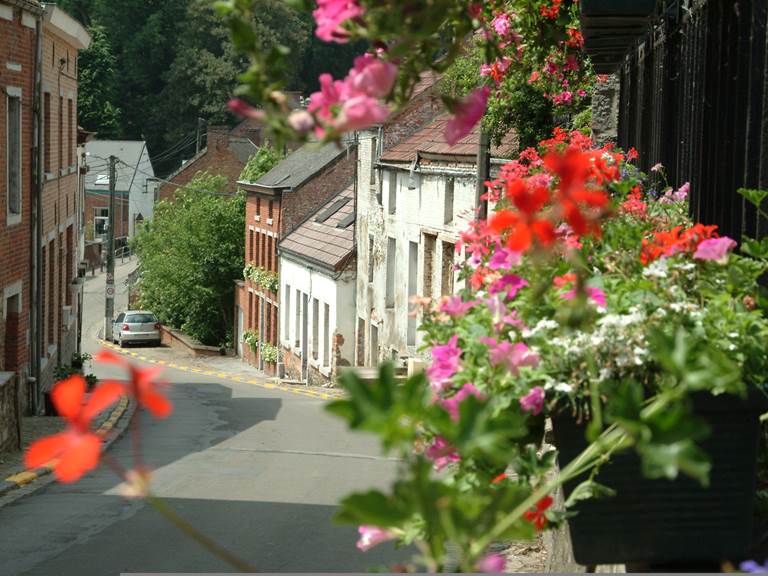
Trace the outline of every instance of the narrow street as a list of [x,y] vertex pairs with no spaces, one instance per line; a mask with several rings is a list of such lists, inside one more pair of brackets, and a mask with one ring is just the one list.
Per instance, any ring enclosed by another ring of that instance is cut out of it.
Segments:
[[[153,470],[152,489],[195,526],[261,571],[364,571],[372,567],[389,565],[401,555],[387,544],[363,554],[355,548],[356,527],[334,525],[331,520],[338,499],[349,492],[385,484],[392,475],[396,463],[380,456],[372,439],[351,434],[322,411],[323,401],[248,384],[240,384],[167,368],[164,376],[173,384],[168,390],[175,409],[169,420],[154,421],[145,413],[137,414],[146,466]],[[118,493],[119,479],[104,465],[74,485],[49,484],[0,508],[0,575],[110,575],[128,572],[228,572],[233,570],[165,521],[153,508],[141,500],[128,500]],[[103,321],[103,275],[87,279],[83,348],[91,353],[99,348],[94,338]],[[128,432],[110,447],[110,457],[128,467],[132,463],[132,441]],[[125,306],[128,295],[123,280],[136,262],[118,266],[116,311]],[[117,372],[94,367],[98,376],[117,376]]]

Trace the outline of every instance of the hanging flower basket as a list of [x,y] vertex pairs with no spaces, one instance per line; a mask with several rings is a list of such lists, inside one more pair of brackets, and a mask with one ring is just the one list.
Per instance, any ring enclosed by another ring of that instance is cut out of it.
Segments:
[[[748,557],[751,545],[760,413],[768,409],[765,396],[754,390],[748,400],[726,395],[716,396],[702,394],[694,398],[694,411],[710,425],[711,432],[701,445],[711,458],[710,486],[706,488],[688,477],[681,477],[673,481],[662,479],[647,479],[642,474],[640,460],[633,451],[614,456],[599,472],[595,481],[616,491],[616,496],[581,501],[572,508],[578,514],[568,520],[575,559],[581,565],[662,563],[740,560]],[[572,460],[586,447],[585,425],[576,422],[569,413],[562,413],[552,420],[561,467]],[[564,484],[566,499],[582,479]]]

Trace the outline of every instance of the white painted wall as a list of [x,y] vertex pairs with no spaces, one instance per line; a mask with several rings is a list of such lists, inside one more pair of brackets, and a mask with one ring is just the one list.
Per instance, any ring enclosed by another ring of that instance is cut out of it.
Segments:
[[153,216],[155,197],[155,190],[156,182],[152,181],[154,173],[146,146],[144,146],[140,160],[129,193],[129,236],[133,237],[136,232],[135,223],[137,214],[141,214],[144,222],[151,220]]
[[[374,132],[362,132],[359,138],[357,249],[358,253],[358,269],[356,289],[357,320],[363,320],[363,339],[365,365],[371,365],[371,324],[378,329],[379,359],[413,357],[422,343],[421,334],[417,332],[415,340],[408,337],[410,298],[409,294],[410,242],[417,243],[416,294],[438,298],[441,294],[443,269],[454,264],[455,258],[443,258],[443,243],[456,244],[460,232],[467,228],[474,215],[475,185],[474,165],[421,164],[412,175],[405,164],[402,169],[384,166],[378,172],[375,185],[370,185],[370,171],[376,155],[372,147]],[[387,306],[387,253],[390,238],[394,238],[396,246],[394,272],[394,306]],[[425,275],[425,234],[434,235],[435,241],[431,275]],[[446,184],[449,177],[453,178],[453,219],[445,222]],[[390,182],[397,177],[394,196],[394,214],[390,214]],[[452,271],[452,294],[459,289],[458,274]],[[377,186],[381,186],[381,205],[376,198]],[[373,269],[373,280],[369,282],[369,262]]]
[[[307,316],[307,350],[309,354],[309,365],[315,367],[324,375],[330,377],[333,358],[333,338],[336,333],[341,334],[345,341],[341,349],[341,357],[352,364],[354,349],[354,313],[355,309],[354,270],[344,273],[336,279],[323,269],[313,268],[286,255],[280,255],[280,292],[281,296],[280,317],[280,342],[283,347],[291,349],[296,356],[301,355],[301,313],[297,307],[297,290],[303,295],[308,295]],[[313,358],[314,342],[314,332],[313,327],[316,322],[318,327],[317,358]],[[318,299],[318,318],[314,316],[313,299]],[[325,305],[329,306],[329,315],[327,325],[324,318]],[[299,317],[297,334],[297,313]],[[326,343],[328,348],[326,355]]]

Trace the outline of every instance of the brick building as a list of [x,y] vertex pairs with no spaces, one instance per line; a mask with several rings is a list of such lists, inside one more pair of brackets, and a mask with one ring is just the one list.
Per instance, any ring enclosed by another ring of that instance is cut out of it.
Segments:
[[78,239],[82,213],[78,191],[77,158],[77,54],[90,45],[91,38],[83,26],[54,4],[46,4],[43,18],[42,101],[42,121],[43,143],[41,158],[43,174],[41,234],[42,246],[40,269],[42,283],[40,296],[41,316],[41,367],[39,387],[41,392],[48,392],[54,382],[54,369],[57,364],[68,364],[78,348],[81,284],[77,281],[80,256]]
[[237,181],[243,169],[250,158],[262,143],[262,130],[253,120],[245,120],[232,128],[225,126],[208,126],[206,138],[206,146],[174,172],[165,178],[165,182],[158,188],[158,199],[172,201],[176,190],[190,182],[199,171],[226,177],[229,184],[227,190],[233,193],[237,191]]
[[0,249],[0,366],[0,450],[18,448],[20,437],[18,426],[19,401],[25,405],[27,376],[31,375],[30,332],[31,275],[33,247],[32,206],[34,128],[33,108],[35,91],[34,73],[38,17],[43,12],[37,2],[7,2],[0,0],[0,125]]
[[264,362],[260,349],[253,351],[241,341],[245,331],[258,331],[261,346],[277,347],[279,339],[279,299],[276,286],[262,279],[269,278],[276,281],[279,270],[278,243],[329,199],[353,181],[357,148],[353,145],[340,146],[333,143],[321,146],[311,142],[292,153],[256,182],[238,182],[239,187],[247,192],[245,235],[246,260],[254,269],[271,274],[260,273],[262,284],[254,277],[237,282],[235,319],[238,353],[250,364],[274,373],[277,367],[275,362]]

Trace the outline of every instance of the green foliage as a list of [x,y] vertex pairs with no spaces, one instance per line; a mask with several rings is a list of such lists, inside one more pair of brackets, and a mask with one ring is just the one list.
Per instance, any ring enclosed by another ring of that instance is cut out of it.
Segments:
[[254,266],[252,263],[247,264],[243,270],[243,278],[252,282],[256,285],[266,290],[277,292],[279,285],[279,279],[278,274],[267,270],[261,267]]
[[223,193],[227,183],[224,177],[200,173],[187,186],[177,191],[174,203],[160,202],[156,205],[153,220],[147,223],[131,244],[140,261],[140,306],[153,310],[162,323],[181,330],[205,344],[218,345],[226,341],[227,335],[231,329],[234,300],[234,280],[240,276],[244,259],[243,231],[245,224],[245,202],[242,193],[231,197]]
[[272,363],[276,363],[278,359],[279,353],[279,349],[275,346],[269,343],[261,343],[261,357],[265,362]]
[[89,30],[92,36],[92,43],[88,49],[80,53],[78,60],[79,68],[78,101],[78,122],[85,130],[96,132],[99,139],[118,138],[122,131],[123,112],[118,103],[118,63],[112,46],[104,28],[95,24]]
[[239,177],[240,181],[255,182],[274,167],[284,156],[274,148],[268,145],[260,146],[257,152],[248,160]]
[[254,330],[248,330],[243,333],[243,342],[247,344],[251,350],[254,354],[258,348],[259,344],[259,335],[258,331]]

